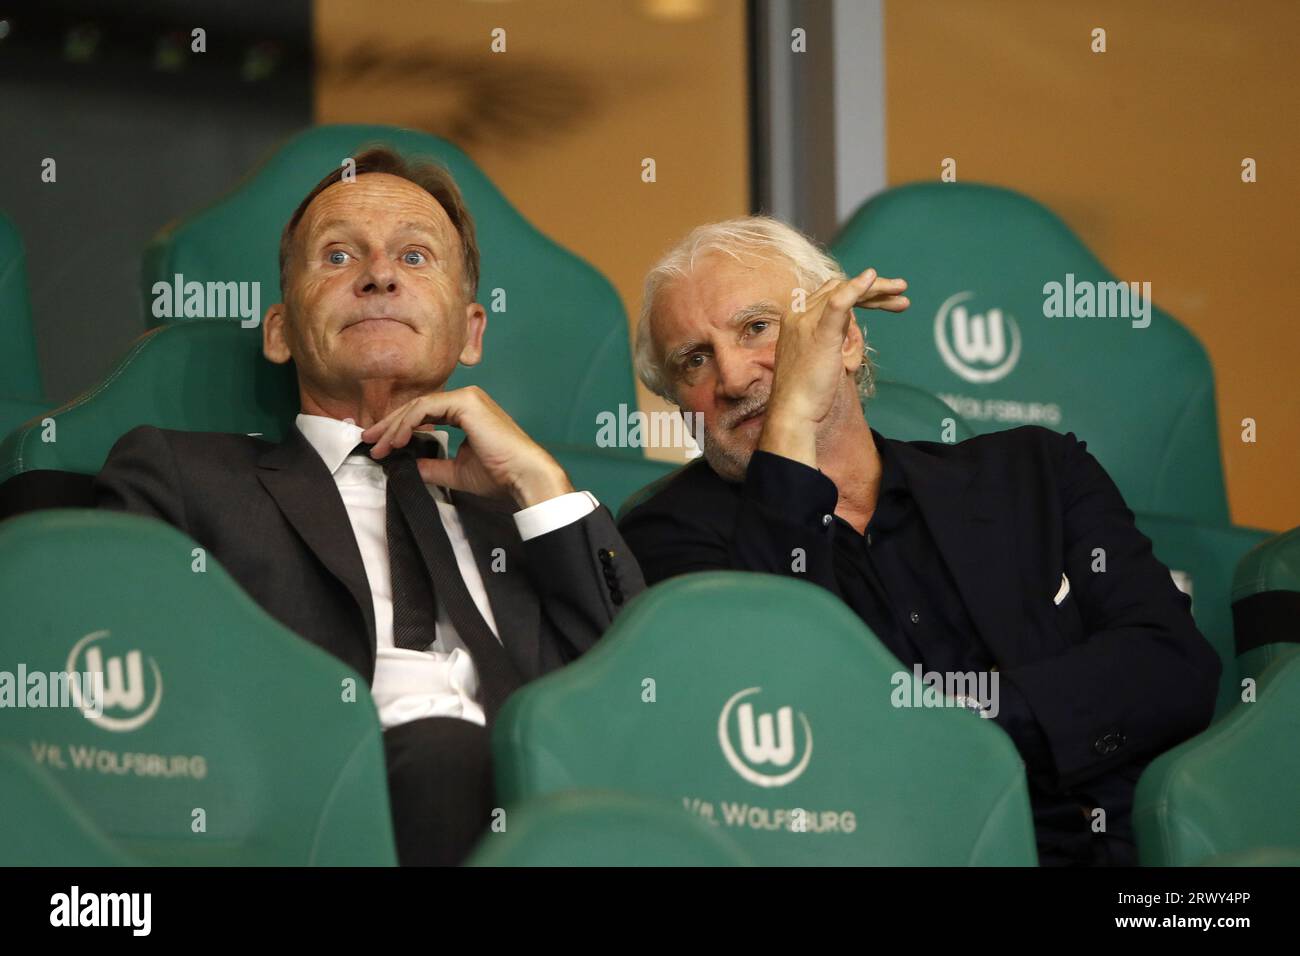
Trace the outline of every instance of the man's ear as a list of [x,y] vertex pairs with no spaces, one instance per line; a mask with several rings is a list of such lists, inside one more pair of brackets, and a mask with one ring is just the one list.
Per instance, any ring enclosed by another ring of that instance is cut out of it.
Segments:
[[842,353],[845,371],[851,375],[854,374],[863,362],[864,345],[864,338],[860,327],[857,322],[856,314],[851,312],[851,319],[842,348]]
[[472,302],[466,306],[467,330],[466,341],[458,359],[461,365],[472,366],[481,362],[483,337],[486,329],[486,310],[480,303]]
[[284,303],[276,303],[267,308],[262,325],[263,335],[263,352],[266,358],[276,364],[286,364],[292,357],[285,335],[286,307]]

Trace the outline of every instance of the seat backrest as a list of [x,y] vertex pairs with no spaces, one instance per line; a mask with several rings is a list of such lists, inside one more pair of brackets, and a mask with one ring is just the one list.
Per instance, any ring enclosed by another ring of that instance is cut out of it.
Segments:
[[904,441],[940,441],[958,443],[977,434],[968,422],[935,395],[921,388],[895,381],[877,381],[874,395],[867,401],[865,412],[870,426],[886,437]]
[[1269,538],[1246,553],[1237,566],[1233,581],[1231,598],[1239,668],[1241,677],[1256,677],[1270,664],[1280,658],[1300,651],[1300,527]]
[[133,861],[115,847],[61,788],[48,770],[41,767],[17,745],[0,743],[0,793],[4,793],[4,812],[0,814],[0,866],[130,866]]
[[[5,710],[0,740],[22,745],[116,845],[131,856],[151,864],[258,865],[391,865],[395,859],[379,722],[363,677],[273,620],[193,541],[163,522],[128,514],[62,509],[15,517],[0,524],[0,605],[6,608],[7,624],[0,632],[1,669],[26,675],[26,706]],[[40,705],[32,693],[40,683],[48,688]],[[97,701],[99,713],[84,717],[82,708]],[[65,690],[58,674],[79,675]]]
[[1241,699],[1240,675],[1238,669],[1231,599],[1233,574],[1243,554],[1268,537],[1270,532],[1240,526],[1207,524],[1159,515],[1137,514],[1135,518],[1139,530],[1151,539],[1155,556],[1170,569],[1176,583],[1191,599],[1191,611],[1198,628],[1214,647],[1223,666],[1215,712],[1216,719],[1230,711]]
[[839,864],[1034,865],[1036,850],[1022,764],[1008,735],[968,711],[936,706],[895,706],[924,703],[921,685],[841,601],[807,582],[751,573],[712,572],[677,577],[648,590],[626,608],[599,644],[579,661],[516,692],[504,708],[493,735],[498,796],[507,808],[533,797],[570,790],[610,790],[669,800],[716,825],[758,864]]
[[47,415],[54,423],[52,431],[36,419],[9,434],[0,446],[0,483],[23,473],[44,470],[96,474],[118,438],[137,425],[148,424],[174,429],[260,434],[271,442],[280,440],[283,427],[291,425],[300,405],[292,365],[276,366],[261,356],[260,331],[219,320],[206,320],[154,329],[140,337],[110,375],[101,383]]
[[262,309],[279,300],[278,250],[281,231],[299,202],[321,178],[369,144],[384,141],[408,156],[434,159],[450,169],[476,222],[481,259],[479,298],[489,312],[482,364],[457,370],[448,387],[476,384],[486,389],[537,441],[592,446],[599,412],[636,407],[626,316],[615,289],[596,269],[542,234],[523,217],[469,157],[448,142],[423,132],[385,126],[338,125],[310,128],[288,141],[226,196],[205,209],[165,228],[145,251],[143,301],[153,303],[156,282],[174,289],[177,274],[185,282],[259,282]]
[[1300,672],[1300,656],[1291,656],[1268,667],[1260,677],[1255,702],[1242,704],[1203,733],[1158,756],[1143,773],[1136,791],[1132,816],[1142,865],[1190,866],[1222,856],[1267,848],[1300,850],[1300,813],[1295,812],[1300,786]]
[[[25,256],[20,234],[12,221],[0,212],[0,399],[39,401],[43,393],[26,279]],[[19,422],[0,422],[3,427],[11,427]]]
[[[845,226],[830,249],[850,275],[872,265],[885,275],[906,277],[912,306],[905,314],[864,313],[883,377],[914,384],[947,400],[981,433],[1030,423],[1078,434],[1107,469],[1134,511],[1178,515],[1214,523],[1229,520],[1219,445],[1212,367],[1196,336],[1165,312],[1151,307],[1148,327],[1133,327],[1142,319],[1077,317],[1088,289],[1101,294],[1108,312],[1134,313],[1128,298],[1109,285],[1115,278],[1056,215],[1026,196],[998,187],[958,183],[918,183],[888,190],[866,203]],[[1058,282],[1076,317],[1045,317],[1048,284]]]
[[485,834],[467,864],[473,866],[709,866],[745,866],[753,863],[726,835],[687,813],[683,807],[621,793],[574,791],[541,797],[509,810],[504,828]]
[[[947,405],[933,395],[913,386],[891,381],[877,381],[875,393],[865,406],[865,413],[871,427],[887,437],[905,441],[942,441],[961,442],[975,434],[969,425]],[[620,518],[634,507],[652,497],[670,482],[679,469],[673,469],[626,498],[617,512]]]

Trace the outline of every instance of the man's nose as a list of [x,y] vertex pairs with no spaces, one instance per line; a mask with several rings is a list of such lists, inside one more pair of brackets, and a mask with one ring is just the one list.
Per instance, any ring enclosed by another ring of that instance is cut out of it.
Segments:
[[747,395],[761,376],[761,370],[757,362],[753,361],[752,355],[740,352],[719,351],[715,356],[715,363],[717,371],[716,390],[719,397],[730,399],[740,399]]
[[357,282],[357,292],[361,294],[392,293],[398,289],[398,272],[396,266],[386,254],[376,253],[368,258]]

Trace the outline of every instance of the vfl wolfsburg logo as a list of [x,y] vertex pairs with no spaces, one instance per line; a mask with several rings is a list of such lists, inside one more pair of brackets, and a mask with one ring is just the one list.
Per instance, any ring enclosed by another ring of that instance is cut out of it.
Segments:
[[1003,379],[1015,366],[1021,353],[1021,338],[1017,324],[1012,316],[1003,314],[1001,308],[991,308],[982,314],[970,315],[964,303],[974,297],[974,291],[963,291],[949,297],[941,306],[936,316],[934,331],[936,344],[941,357],[949,369],[962,378],[972,383],[987,384]]
[[[737,692],[724,705],[718,723],[719,741],[728,764],[745,780],[762,787],[779,787],[791,783],[801,775],[808,765],[813,749],[813,739],[809,721],[802,712],[798,715],[802,730],[802,748],[797,745],[792,706],[782,706],[775,714],[765,713],[755,716],[753,703],[740,703],[742,699],[762,691],[758,686]],[[739,741],[740,751],[738,755],[732,739]]]
[[[163,683],[158,665],[152,657],[148,659],[152,681],[147,682],[141,653],[138,649],[129,650],[124,656],[111,656],[105,659],[100,643],[110,635],[108,630],[100,630],[86,635],[70,650],[65,669],[70,673],[102,674],[103,700],[98,716],[87,714],[87,719],[108,731],[127,732],[141,727],[153,717],[162,701]],[[80,693],[73,685],[74,705],[81,707]],[[153,684],[150,692],[147,688],[147,683]]]

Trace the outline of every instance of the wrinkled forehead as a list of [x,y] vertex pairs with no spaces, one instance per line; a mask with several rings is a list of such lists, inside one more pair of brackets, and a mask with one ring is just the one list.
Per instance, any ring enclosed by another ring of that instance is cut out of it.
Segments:
[[673,278],[660,289],[652,316],[651,334],[662,354],[672,351],[686,341],[726,331],[749,316],[774,312],[779,316],[790,304],[797,283],[793,266],[778,257],[751,255],[739,259],[723,253],[711,253],[698,260],[686,275]]
[[315,237],[328,230],[343,229],[386,231],[404,228],[410,231],[423,231],[431,238],[443,242],[456,241],[458,237],[449,217],[439,202],[427,191],[406,179],[386,173],[359,174],[353,182],[342,181],[332,184],[315,197],[304,213],[301,230],[304,236]]

